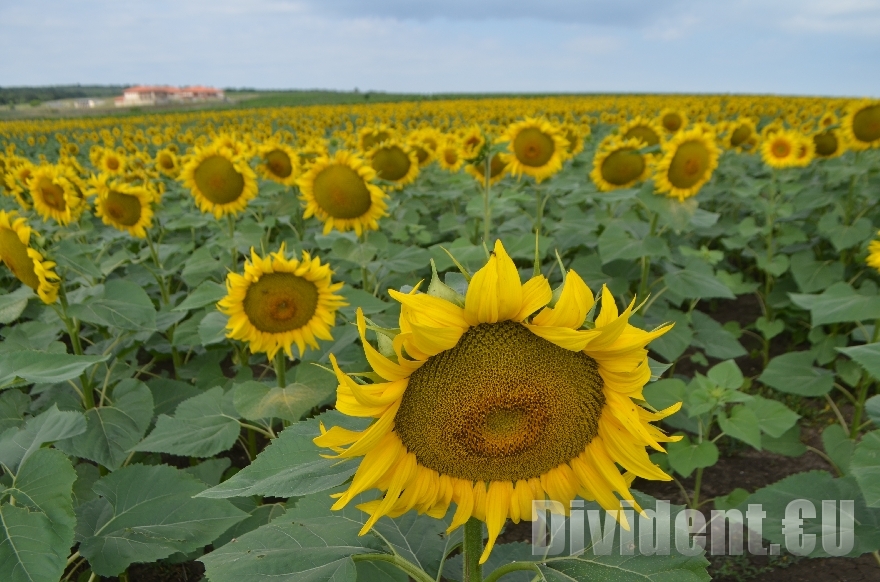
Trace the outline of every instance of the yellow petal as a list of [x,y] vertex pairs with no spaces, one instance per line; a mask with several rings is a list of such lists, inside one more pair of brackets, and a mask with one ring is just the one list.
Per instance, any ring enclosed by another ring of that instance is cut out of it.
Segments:
[[510,500],[512,492],[512,484],[508,481],[493,481],[490,484],[486,500],[486,521],[488,532],[488,538],[482,555],[480,559],[480,565],[486,562],[494,546],[496,540],[507,518],[510,505]]
[[517,269],[505,250],[500,240],[497,240],[493,253],[486,265],[475,273],[469,285],[465,300],[465,318],[468,324],[472,326],[482,323],[494,323],[514,319],[523,307],[523,290]]
[[522,324],[534,334],[563,348],[572,351],[583,351],[594,339],[600,335],[600,332],[596,330],[576,330],[566,327],[549,327],[527,324]]
[[372,369],[383,378],[390,380],[399,380],[408,377],[412,370],[405,368],[401,365],[390,360],[377,351],[367,340],[365,336],[366,328],[366,322],[361,308],[357,308],[357,324],[359,333],[365,352],[366,357]]
[[559,327],[567,327],[573,329],[579,329],[583,324],[587,314],[594,304],[593,294],[587,285],[575,271],[569,271],[559,300],[553,308],[545,307],[531,322],[537,325]]
[[513,319],[515,321],[522,321],[536,311],[547,304],[552,298],[552,290],[546,278],[542,274],[532,278],[524,284],[522,290],[523,296],[522,305],[519,311]]

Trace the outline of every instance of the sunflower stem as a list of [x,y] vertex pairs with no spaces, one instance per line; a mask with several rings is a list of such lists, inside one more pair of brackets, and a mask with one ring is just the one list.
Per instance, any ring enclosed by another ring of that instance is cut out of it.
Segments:
[[[82,345],[79,336],[79,323],[74,319],[69,317],[68,312],[68,304],[63,284],[59,289],[59,298],[62,309],[58,313],[65,325],[73,347],[75,355],[83,355]],[[82,397],[84,408],[87,410],[94,408],[95,404],[92,388],[87,375],[83,372],[80,376],[80,380],[82,387]]]
[[483,526],[481,521],[472,517],[464,524],[463,557],[463,578],[462,582],[482,582],[482,566],[479,561],[483,550]]
[[696,470],[695,482],[694,487],[694,492],[691,501],[691,509],[698,509],[699,505],[699,501],[701,485],[703,474],[704,468],[701,467]]
[[281,389],[287,387],[286,378],[286,364],[284,350],[279,350],[276,354],[274,360],[274,364],[278,385]]
[[491,212],[490,196],[491,190],[491,179],[490,175],[491,157],[487,156],[485,163],[484,174],[483,205],[483,242],[488,245],[490,244]]
[[230,241],[231,263],[231,272],[237,272],[237,252],[234,241],[235,229],[235,218],[233,214],[228,214],[227,219]]

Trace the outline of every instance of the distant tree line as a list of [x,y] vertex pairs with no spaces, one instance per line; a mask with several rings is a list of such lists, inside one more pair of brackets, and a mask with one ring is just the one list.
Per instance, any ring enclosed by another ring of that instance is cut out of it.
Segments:
[[0,105],[10,105],[41,102],[66,99],[93,97],[111,97],[120,95],[127,85],[65,85],[63,86],[21,87],[0,87]]

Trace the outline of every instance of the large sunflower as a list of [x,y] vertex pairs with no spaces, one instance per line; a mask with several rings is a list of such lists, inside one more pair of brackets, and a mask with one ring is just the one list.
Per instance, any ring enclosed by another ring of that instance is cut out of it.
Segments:
[[228,147],[216,143],[202,148],[197,147],[181,171],[180,179],[191,191],[196,203],[202,212],[211,213],[218,219],[227,214],[236,214],[244,210],[250,200],[257,196],[258,190],[256,174],[241,156],[237,155]]
[[640,139],[647,146],[660,145],[664,131],[662,126],[654,121],[637,115],[636,117],[626,122],[619,127],[617,131],[624,140],[632,138]]
[[453,501],[457,506],[450,532],[474,517],[487,523],[489,538],[480,562],[485,562],[506,519],[531,520],[533,501],[549,498],[567,506],[577,494],[610,510],[620,510],[622,500],[633,500],[628,485],[634,476],[660,480],[671,479],[647,457],[646,445],[662,452],[661,442],[675,441],[649,423],[674,413],[680,405],[656,413],[641,407],[642,388],[650,378],[646,345],[670,329],[666,326],[647,333],[628,324],[634,302],[621,315],[610,292],[603,288],[599,315],[594,322],[585,322],[595,302],[592,292],[575,272],[570,271],[555,305],[548,281],[540,274],[522,285],[517,269],[499,240],[487,264],[473,276],[465,297],[445,299],[426,294],[389,292],[401,305],[400,332],[392,342],[394,354],[386,358],[366,341],[364,316],[358,310],[358,326],[367,358],[380,382],[361,385],[340,370],[333,355],[331,360],[339,382],[336,409],[348,415],[377,419],[364,433],[331,427],[314,440],[319,446],[333,448],[340,458],[364,457],[348,489],[332,507],[339,510],[360,493],[374,487],[386,492],[383,498],[357,506],[371,516],[360,532],[364,534],[384,515],[396,517],[412,509],[442,518]]
[[773,132],[768,132],[761,145],[761,155],[764,163],[773,168],[779,169],[796,166],[798,150],[800,139],[798,135],[791,131],[783,129],[780,129]]
[[259,160],[258,169],[265,178],[289,186],[294,186],[299,175],[299,155],[292,147],[280,141],[274,139],[265,142],[256,149]]
[[44,260],[40,252],[30,246],[30,237],[32,230],[27,224],[25,219],[18,217],[15,211],[8,212],[0,211],[0,259],[22,283],[35,290],[44,303],[49,304],[56,302],[59,285],[59,277],[53,270],[56,263]]
[[861,100],[851,104],[847,109],[847,113],[841,124],[842,129],[845,133],[846,139],[851,148],[857,150],[863,150],[880,146],[880,101],[874,100]]
[[714,134],[704,126],[698,125],[691,129],[676,133],[663,147],[663,156],[657,163],[654,173],[654,180],[657,191],[680,200],[696,195],[704,184],[710,180],[713,171],[717,168],[720,151],[716,143]]
[[30,193],[34,208],[39,215],[45,220],[52,218],[62,225],[66,225],[78,219],[85,206],[85,202],[76,186],[75,181],[63,166],[42,165],[31,170],[28,182]]
[[367,154],[367,158],[379,179],[389,182],[394,189],[399,189],[413,182],[419,174],[419,162],[416,152],[395,139],[389,139],[373,147]]
[[[489,166],[490,178],[490,185],[493,185],[500,181],[509,170],[509,164],[505,159],[502,154],[497,153],[492,156]],[[477,180],[482,187],[485,182],[485,162],[482,161],[478,163],[465,165],[465,171]]]
[[90,180],[93,191],[96,195],[95,204],[96,215],[107,225],[126,232],[137,238],[145,238],[147,229],[151,226],[153,214],[152,205],[154,201],[154,194],[144,186],[115,181],[111,181],[107,175],[101,175]]
[[555,174],[561,170],[563,158],[567,155],[568,143],[558,127],[543,119],[526,118],[522,121],[511,124],[499,141],[508,141],[508,152],[503,158],[509,164],[508,171],[515,176],[526,174],[532,176],[539,183]]
[[383,190],[373,183],[377,173],[360,158],[353,153],[338,149],[333,156],[319,158],[298,181],[302,199],[306,205],[303,217],[308,218],[314,215],[324,223],[324,235],[334,228],[342,232],[353,230],[359,235],[365,230],[378,230],[378,219],[386,215],[387,207]]
[[342,283],[331,283],[332,272],[328,264],[322,265],[319,258],[312,259],[308,253],[303,252],[302,260],[287,259],[283,242],[278,252],[260,258],[252,248],[250,261],[246,261],[243,274],[229,273],[227,277],[227,295],[217,303],[218,310],[229,316],[227,327],[227,337],[248,342],[251,353],[265,352],[271,360],[280,349],[289,357],[293,358],[291,346],[296,343],[301,356],[308,346],[316,349],[318,345],[316,339],[331,340],[330,330],[334,324],[336,310],[346,302],[334,293],[342,287]]
[[589,176],[600,191],[608,191],[620,188],[627,188],[643,180],[650,174],[651,164],[646,156],[639,151],[643,146],[643,142],[635,137],[623,141],[618,135],[608,135],[601,143],[594,157],[593,168]]
[[442,168],[451,172],[458,172],[461,168],[465,161],[458,142],[453,136],[447,136],[438,147],[437,154],[438,163]]

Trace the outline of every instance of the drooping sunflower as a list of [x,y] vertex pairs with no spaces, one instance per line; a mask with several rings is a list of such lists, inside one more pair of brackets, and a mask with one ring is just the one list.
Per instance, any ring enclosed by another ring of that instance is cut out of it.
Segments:
[[[489,171],[490,175],[489,180],[490,185],[493,185],[500,181],[509,170],[509,164],[501,153],[497,153],[492,156],[489,165]],[[485,182],[485,161],[465,165],[465,171],[475,179],[482,187]]]
[[157,151],[155,158],[155,166],[161,173],[171,178],[177,178],[180,172],[180,161],[177,155],[170,147],[166,147]]
[[438,164],[444,169],[454,173],[460,170],[465,161],[463,156],[460,150],[460,146],[457,140],[453,136],[449,136],[442,141],[438,148],[437,155]]
[[688,124],[687,115],[682,111],[668,108],[661,111],[657,119],[658,123],[662,126],[667,133],[676,133]]
[[283,142],[272,140],[261,145],[257,150],[260,161],[258,168],[265,178],[289,186],[294,186],[299,175],[299,155],[293,148]]
[[798,145],[800,140],[797,134],[788,130],[780,129],[766,135],[768,136],[763,140],[761,147],[761,155],[764,163],[773,168],[779,169],[796,166],[797,162]]
[[841,123],[841,128],[851,149],[858,150],[864,150],[875,147],[880,147],[880,100],[860,100],[849,105],[845,116]]
[[386,193],[373,182],[376,177],[376,172],[358,156],[345,150],[338,150],[334,155],[317,159],[311,167],[297,182],[301,192],[300,196],[306,205],[303,217],[308,218],[314,215],[324,223],[324,235],[334,228],[342,232],[353,230],[359,235],[365,230],[378,230],[378,219],[386,215]]
[[190,190],[201,212],[210,213],[218,219],[227,214],[236,214],[244,210],[250,200],[256,197],[258,190],[256,174],[241,156],[219,143],[215,143],[204,147],[197,147],[183,168],[179,177]]
[[51,304],[56,301],[59,287],[59,276],[54,272],[55,262],[45,261],[41,253],[30,246],[30,237],[33,232],[24,218],[19,217],[15,211],[8,212],[0,211],[0,262],[4,263],[21,282],[36,291],[42,301],[47,304]]
[[85,207],[85,202],[76,186],[75,182],[63,166],[42,165],[31,169],[28,183],[29,189],[34,208],[39,215],[45,220],[52,218],[60,224],[65,225],[77,220]]
[[147,187],[113,180],[108,175],[100,175],[90,180],[91,192],[95,194],[95,213],[107,225],[122,231],[128,232],[132,236],[138,238],[146,238],[146,229],[151,227],[153,213],[152,205],[155,200],[154,194]]
[[708,182],[717,166],[720,150],[716,143],[715,134],[704,125],[698,125],[692,128],[675,134],[662,148],[663,155],[654,168],[654,181],[657,192],[664,193],[669,197],[678,198],[681,202],[686,198],[696,195],[705,183]]
[[834,129],[830,129],[814,134],[813,137],[814,149],[816,156],[823,158],[829,158],[836,157],[842,154],[846,148],[842,137],[838,131]]
[[522,285],[517,269],[499,240],[487,264],[473,276],[465,297],[446,294],[446,299],[428,294],[388,292],[401,303],[400,332],[393,340],[393,354],[383,355],[366,341],[364,316],[358,311],[358,326],[368,362],[382,382],[360,385],[341,370],[331,355],[338,382],[336,409],[345,414],[376,419],[363,433],[325,426],[314,443],[335,450],[342,459],[364,457],[347,491],[332,506],[339,510],[361,492],[375,488],[385,492],[384,497],[357,506],[371,516],[360,532],[364,534],[384,515],[396,517],[412,509],[440,518],[454,501],[457,506],[450,532],[474,517],[487,523],[489,538],[480,562],[485,562],[508,516],[515,522],[531,519],[533,501],[548,498],[567,506],[576,495],[596,501],[606,510],[619,510],[622,500],[633,501],[628,485],[634,476],[658,480],[671,479],[647,457],[646,445],[662,452],[662,442],[675,441],[650,424],[677,411],[679,404],[657,413],[641,408],[642,388],[650,378],[646,345],[670,329],[666,326],[647,332],[629,325],[634,303],[620,314],[611,293],[603,287],[600,312],[594,322],[584,323],[595,302],[592,292],[574,270],[568,273],[558,301],[549,308],[553,293],[545,277],[538,275]]
[[561,171],[563,159],[567,154],[568,143],[559,127],[544,119],[527,118],[522,121],[511,124],[498,141],[508,142],[508,152],[503,157],[508,164],[508,171],[518,177],[524,174],[531,176],[539,183]]
[[609,191],[620,188],[627,188],[643,180],[650,174],[651,164],[648,158],[639,151],[644,145],[641,140],[634,138],[623,140],[617,135],[608,135],[601,143],[594,157],[593,168],[589,176],[600,191]]
[[367,158],[379,179],[389,182],[392,188],[399,189],[413,182],[419,174],[419,164],[417,155],[414,151],[395,139],[389,139],[373,147],[367,154]]
[[243,274],[231,273],[227,275],[227,295],[217,303],[218,310],[230,317],[227,324],[227,337],[248,342],[250,351],[254,353],[264,352],[271,360],[280,349],[292,360],[292,345],[296,345],[301,356],[308,347],[318,348],[317,339],[332,340],[330,329],[334,326],[336,309],[346,304],[341,296],[334,294],[342,288],[343,283],[332,283],[332,272],[330,266],[304,252],[301,260],[287,258],[284,242],[278,251],[262,258],[252,248],[250,260],[245,263]]

